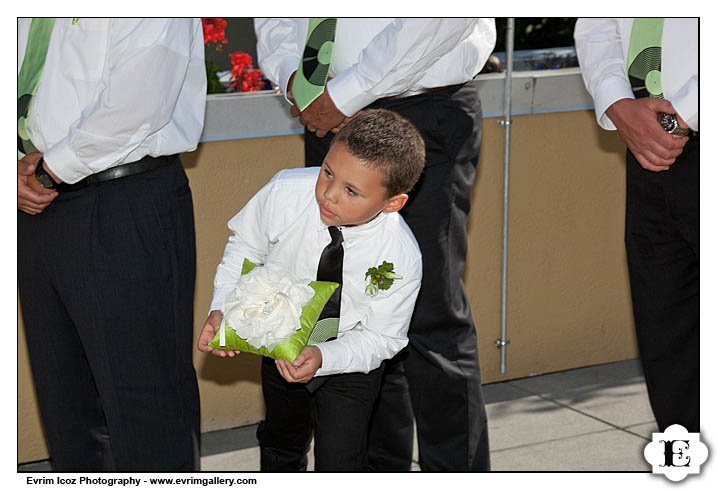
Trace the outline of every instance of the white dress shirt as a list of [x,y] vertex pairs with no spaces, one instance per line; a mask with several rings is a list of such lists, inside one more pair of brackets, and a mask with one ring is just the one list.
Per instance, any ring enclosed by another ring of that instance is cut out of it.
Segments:
[[[626,62],[633,22],[633,18],[581,19],[577,21],[574,34],[576,50],[585,84],[594,101],[596,114],[599,125],[604,129],[615,130],[616,128],[605,113],[612,104],[621,99],[634,97],[628,80]],[[698,86],[698,18],[665,18],[662,42],[661,79],[664,98],[670,102],[681,117],[695,131],[699,130]]]
[[[337,24],[334,51],[327,90],[334,103],[343,114],[350,116],[377,99],[390,96],[416,94],[426,89],[468,82],[481,70],[494,48],[496,37],[495,20],[490,18],[389,18],[349,19],[339,18]],[[297,70],[305,44],[309,19],[256,18],[255,23],[257,38],[258,64],[265,76],[277,84],[285,93],[290,76]]]
[[[342,228],[344,253],[339,332],[338,339],[317,344],[322,353],[323,363],[316,376],[353,372],[367,373],[398,353],[408,342],[407,334],[422,276],[421,254],[416,239],[398,212],[380,215],[366,224]],[[211,310],[221,310],[226,297],[236,286],[245,258],[257,264],[277,264],[293,278],[307,282],[315,280],[320,256],[330,239],[328,228],[321,220],[314,190],[320,167],[282,170],[250,200],[247,204],[228,224],[232,232],[214,280],[214,291]],[[367,296],[365,275],[368,269],[380,265],[384,261],[393,263],[395,273],[404,277],[373,297]]]
[[[70,18],[57,18],[52,32],[43,74],[29,110],[27,127],[33,143],[43,155],[48,166],[63,182],[74,183],[91,174],[122,164],[136,161],[147,155],[155,156],[170,155],[195,149],[203,128],[206,91],[203,34],[200,19],[127,19],[81,18],[74,24]],[[24,57],[31,19],[18,19],[18,73]]]

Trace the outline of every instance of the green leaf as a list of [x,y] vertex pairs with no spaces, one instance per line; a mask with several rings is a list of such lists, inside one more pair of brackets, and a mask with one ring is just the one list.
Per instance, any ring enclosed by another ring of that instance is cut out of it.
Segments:
[[226,88],[220,82],[217,74],[219,67],[215,63],[210,60],[205,60],[207,83],[207,93],[210,94],[218,93],[222,93],[226,92]]
[[377,267],[373,267],[369,268],[364,278],[371,278],[366,293],[373,296],[378,290],[387,290],[392,286],[395,279],[403,279],[403,277],[393,272],[394,265],[383,260],[383,263]]
[[383,279],[383,281],[378,285],[380,290],[388,290],[391,286],[392,285],[394,280],[388,279]]
[[388,263],[385,261],[379,266],[379,270],[382,274],[385,273],[392,272],[393,270],[393,263]]

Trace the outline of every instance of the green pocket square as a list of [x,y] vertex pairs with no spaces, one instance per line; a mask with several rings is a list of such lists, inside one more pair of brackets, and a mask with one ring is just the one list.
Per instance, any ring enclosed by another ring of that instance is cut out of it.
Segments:
[[[216,333],[209,346],[216,349],[225,350],[235,350],[262,355],[275,359],[282,359],[292,362],[306,344],[313,329],[325,305],[339,284],[333,282],[313,281],[308,284],[316,292],[309,303],[303,307],[300,319],[301,328],[285,343],[275,346],[271,352],[265,347],[257,349],[250,345],[243,339],[223,320],[220,329],[224,329],[226,345],[220,347],[220,330]],[[243,264],[242,275],[246,274],[257,266],[257,265],[245,259]]]

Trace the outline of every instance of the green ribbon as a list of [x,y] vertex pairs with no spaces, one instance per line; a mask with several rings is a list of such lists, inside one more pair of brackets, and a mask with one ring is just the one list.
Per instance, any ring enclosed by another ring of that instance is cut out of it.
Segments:
[[315,345],[338,337],[339,325],[339,318],[332,317],[318,320],[311,332],[307,343],[309,345]]
[[636,18],[633,22],[627,58],[628,77],[633,91],[637,98],[649,96],[663,99],[663,92],[661,78],[661,63],[662,41],[664,18]]
[[18,77],[18,159],[36,150],[30,141],[26,125],[30,103],[39,84],[43,71],[52,30],[55,22],[55,18],[34,18],[31,24],[24,59]]
[[329,68],[332,59],[337,20],[336,18],[311,18],[309,21],[305,48],[293,81],[291,91],[298,109],[303,111],[324,92],[328,76]]

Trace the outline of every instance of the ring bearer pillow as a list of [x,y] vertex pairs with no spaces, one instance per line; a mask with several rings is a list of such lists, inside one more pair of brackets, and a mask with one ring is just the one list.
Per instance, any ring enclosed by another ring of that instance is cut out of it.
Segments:
[[272,264],[258,266],[245,258],[240,279],[235,289],[228,296],[222,309],[223,317],[220,328],[208,346],[222,350],[237,350],[292,362],[306,344],[322,311],[338,284],[333,282],[313,281],[307,284],[288,277],[279,266]]

